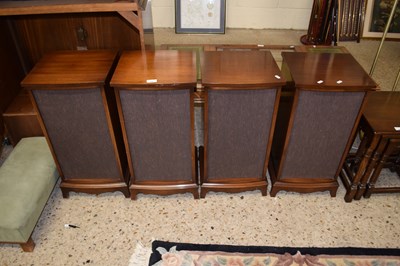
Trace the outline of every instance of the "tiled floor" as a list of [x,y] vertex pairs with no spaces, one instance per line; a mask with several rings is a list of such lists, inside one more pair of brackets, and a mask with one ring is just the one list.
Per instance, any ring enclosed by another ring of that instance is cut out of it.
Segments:
[[[33,234],[33,238],[37,245],[33,253],[23,253],[18,245],[0,245],[0,266],[21,265],[127,265],[138,240],[148,247],[153,239],[199,243],[218,243],[222,244],[335,247],[340,246],[367,247],[391,247],[400,248],[400,194],[374,195],[369,199],[345,203],[343,199],[345,191],[341,185],[335,198],[331,198],[328,192],[304,194],[281,192],[274,198],[268,196],[262,197],[260,192],[250,192],[234,194],[216,193],[209,193],[205,199],[196,200],[189,194],[177,195],[165,197],[148,195],[140,195],[135,202],[125,198],[119,193],[108,193],[97,196],[72,193],[70,199],[63,199],[60,190],[56,188],[49,201]],[[164,43],[209,43],[288,44],[299,45],[298,39],[305,32],[297,31],[282,31],[228,30],[226,35],[218,36],[197,36],[175,35],[171,29],[155,29],[154,42],[157,46]],[[385,44],[383,55],[386,61],[378,63],[384,68],[376,73],[375,79],[382,85],[383,89],[390,90],[391,72],[396,72],[400,61],[400,42],[392,42]],[[343,43],[368,71],[379,42],[362,40],[361,44],[351,43]],[[398,177],[385,170],[382,182],[392,182]],[[63,227],[67,223],[78,225],[76,229]]]

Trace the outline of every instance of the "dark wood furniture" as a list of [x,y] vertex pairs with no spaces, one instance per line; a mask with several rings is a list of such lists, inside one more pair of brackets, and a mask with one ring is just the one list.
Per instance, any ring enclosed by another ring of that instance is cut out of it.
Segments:
[[204,149],[204,163],[202,164],[201,197],[205,197],[206,193],[210,191],[236,192],[259,189],[265,196],[267,192],[267,167],[271,146],[280,95],[281,87],[285,82],[270,52],[262,51],[215,51],[213,52],[204,52],[204,57],[202,69],[202,82],[205,88],[205,105],[204,114],[205,126]]
[[120,191],[129,198],[127,165],[115,101],[114,94],[108,86],[109,79],[116,61],[116,53],[111,51],[66,51],[51,53],[45,56],[22,81],[22,86],[30,90],[32,100],[39,115],[39,121],[49,144],[59,172],[62,179],[60,186],[64,197],[69,197],[69,192],[81,192],[97,194],[104,192]]
[[[24,75],[20,61],[18,59],[18,52],[14,44],[11,32],[10,33],[9,28],[8,21],[0,18],[0,31],[2,35],[0,43],[0,109],[0,139],[2,143],[3,137],[5,133],[2,114],[8,106],[20,91],[20,87],[19,82],[23,79]],[[2,148],[2,145],[0,145],[0,153]]]
[[355,156],[348,156],[349,164],[344,164],[341,176],[347,188],[346,196],[348,201],[354,199],[359,200],[364,195],[367,199],[373,193],[400,192],[400,187],[376,187],[376,183],[383,167],[390,167],[394,170],[398,171],[399,163],[397,156],[393,158],[390,157],[400,149],[400,129],[396,131],[395,127],[400,127],[400,92],[374,92],[369,94],[359,127],[363,133],[363,137]]
[[130,184],[131,199],[135,199],[138,193],[158,194],[162,195],[189,192],[198,198],[198,189],[196,173],[196,158],[194,140],[194,90],[196,86],[196,58],[195,53],[186,51],[160,50],[143,52],[137,51],[123,52],[110,84],[115,88],[119,113],[121,121],[131,177]]
[[7,107],[20,91],[20,83],[23,78],[44,54],[52,51],[65,50],[78,50],[113,49],[117,50],[130,49],[145,49],[142,19],[142,13],[148,1],[138,0],[127,1],[97,0],[92,1],[82,0],[30,0],[28,1],[0,1],[0,33],[2,37],[0,45],[0,134],[1,140],[4,134],[3,119],[2,115]]
[[283,71],[295,84],[295,93],[284,145],[282,149],[274,152],[269,167],[272,183],[271,196],[275,196],[278,191],[283,190],[302,192],[309,192],[329,190],[331,195],[335,197],[338,186],[337,178],[357,128],[367,91],[372,90],[376,87],[375,83],[350,54],[314,53],[282,53],[283,59]]
[[[47,16],[51,19],[47,22],[53,22],[58,18],[63,19],[59,14],[87,14],[85,15],[96,14],[117,13],[132,27],[136,30],[139,36],[139,47],[143,50],[145,49],[144,42],[144,35],[142,19],[142,11],[146,5],[146,1],[140,1],[136,0],[130,1],[121,1],[99,0],[94,1],[76,0],[54,0],[50,1],[44,0],[37,0],[33,1],[0,1],[0,16],[14,16],[45,15],[56,14],[59,16]],[[68,33],[64,38],[72,45],[71,40],[68,35],[71,31],[75,32],[74,26],[83,26],[84,24],[79,25],[79,23],[84,23],[81,16],[73,17],[68,21],[64,22],[64,26],[70,26],[61,33],[65,34]],[[96,21],[91,25],[83,29],[92,30],[96,27],[106,27],[106,34],[112,34],[111,31],[117,30],[110,25],[107,25],[109,21],[105,21],[96,26]],[[24,21],[25,27],[32,27],[28,25],[37,22],[43,26],[46,21],[37,21],[35,16],[30,16]],[[49,25],[43,30],[50,30],[53,25]],[[93,39],[89,42],[95,42],[100,40]],[[73,21],[75,17],[78,21]],[[30,37],[34,37],[32,34]],[[107,41],[113,41],[109,39]]]
[[9,139],[12,145],[14,146],[18,143],[20,139],[28,137],[43,136],[43,132],[42,131],[38,120],[37,115],[30,98],[28,92],[23,90],[17,96],[9,106],[3,114],[4,121],[6,129],[8,133]]

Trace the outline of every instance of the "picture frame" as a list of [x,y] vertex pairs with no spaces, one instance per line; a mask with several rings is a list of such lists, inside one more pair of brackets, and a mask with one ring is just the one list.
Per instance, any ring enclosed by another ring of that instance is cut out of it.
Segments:
[[225,34],[225,29],[226,4],[225,0],[175,0],[175,32],[178,33],[212,34]]
[[[362,38],[382,38],[385,26],[393,6],[394,0],[368,0],[366,8],[364,24]],[[391,26],[387,34],[387,39],[400,39],[400,17],[396,16],[392,19]],[[400,12],[400,3],[397,7],[398,11],[396,12]]]

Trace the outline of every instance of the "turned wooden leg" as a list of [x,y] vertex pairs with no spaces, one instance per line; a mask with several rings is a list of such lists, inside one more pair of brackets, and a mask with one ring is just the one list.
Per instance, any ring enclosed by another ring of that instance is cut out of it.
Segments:
[[370,146],[365,153],[362,160],[360,164],[357,172],[351,181],[351,184],[347,190],[344,198],[346,202],[350,202],[354,199],[362,177],[370,161],[371,156],[372,156],[375,149],[379,142],[380,138],[380,136],[376,135],[374,135],[372,140]]
[[25,243],[21,243],[20,245],[24,252],[33,252],[34,248],[35,248],[35,244],[32,238],[33,237],[29,237],[28,241]]
[[386,138],[381,138],[381,140],[372,157],[363,175],[360,180],[358,189],[354,197],[355,200],[360,200],[362,196],[365,192],[367,185],[368,182],[372,173],[376,166],[378,161],[380,160],[385,148],[388,141]]
[[370,197],[373,192],[375,188],[375,185],[381,172],[381,171],[389,157],[394,151],[396,146],[396,141],[395,141],[391,139],[385,151],[383,151],[383,155],[381,159],[377,165],[375,170],[372,175],[366,187],[365,193],[364,196],[366,198],[370,198]]

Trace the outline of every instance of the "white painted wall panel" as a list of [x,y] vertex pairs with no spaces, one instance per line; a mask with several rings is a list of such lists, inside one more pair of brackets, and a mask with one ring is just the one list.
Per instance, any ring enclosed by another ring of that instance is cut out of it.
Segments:
[[[237,0],[226,0],[226,28],[242,28],[265,29],[307,29],[311,12],[313,0],[253,0],[249,1]],[[171,28],[175,27],[175,0],[152,0],[153,27],[158,27]]]

